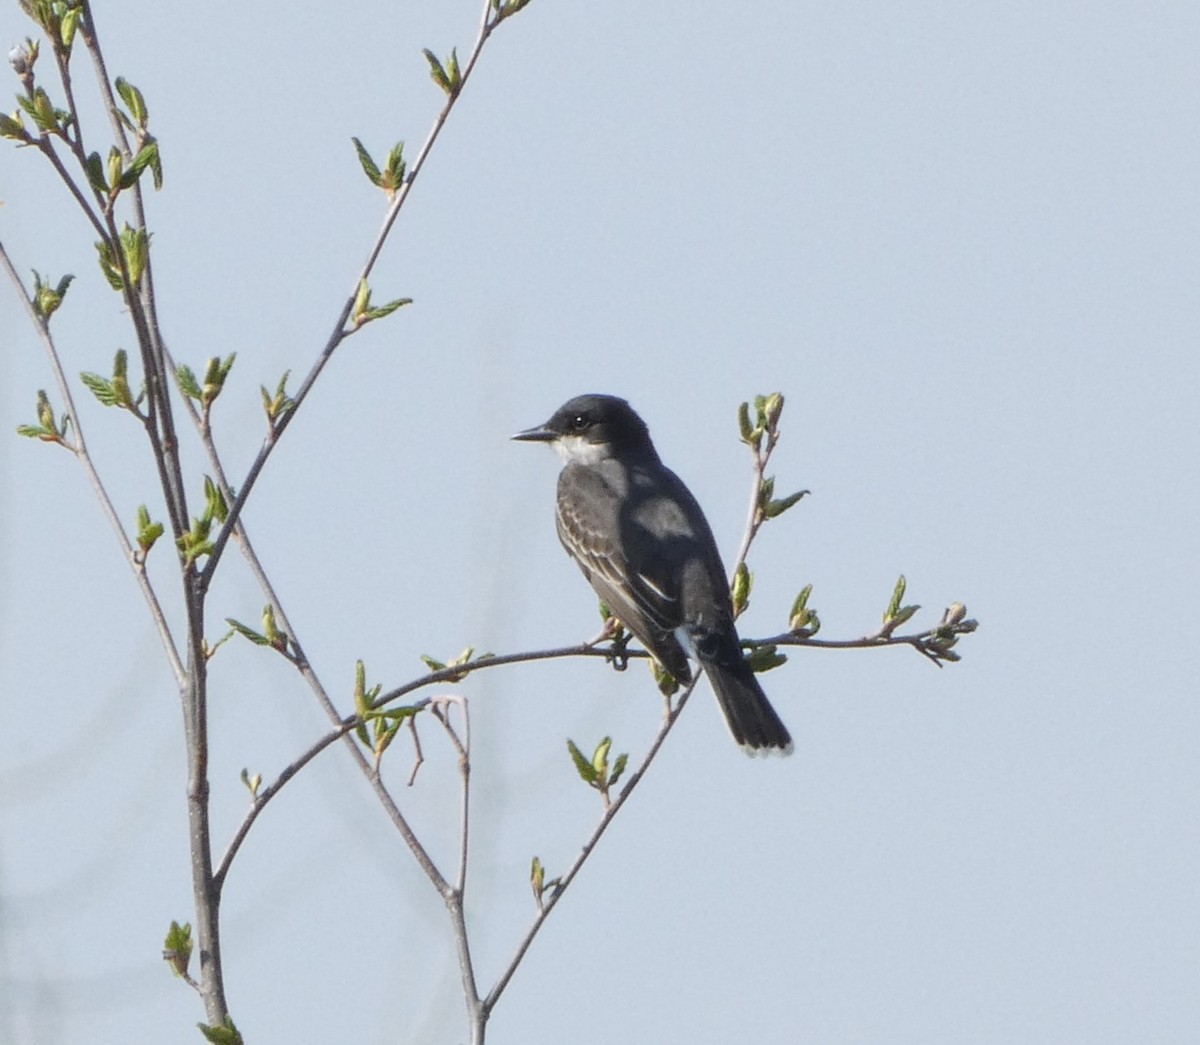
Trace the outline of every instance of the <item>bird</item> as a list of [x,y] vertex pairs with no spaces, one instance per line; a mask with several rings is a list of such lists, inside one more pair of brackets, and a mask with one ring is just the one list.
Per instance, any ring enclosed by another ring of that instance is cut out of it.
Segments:
[[689,656],[704,670],[735,742],[748,754],[791,754],[793,741],[742,653],[734,621],[730,589],[712,531],[698,502],[679,477],[662,463],[647,426],[627,401],[614,395],[586,394],[570,399],[542,425],[516,433],[512,440],[550,444],[563,462],[557,485],[556,524],[559,540],[602,602],[676,680],[686,686],[693,678]]

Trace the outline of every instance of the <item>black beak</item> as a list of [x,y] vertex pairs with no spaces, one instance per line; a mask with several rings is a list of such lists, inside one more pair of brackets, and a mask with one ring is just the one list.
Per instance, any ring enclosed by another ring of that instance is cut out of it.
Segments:
[[551,442],[557,438],[557,433],[543,426],[538,427],[519,432],[510,438],[515,441],[544,442]]

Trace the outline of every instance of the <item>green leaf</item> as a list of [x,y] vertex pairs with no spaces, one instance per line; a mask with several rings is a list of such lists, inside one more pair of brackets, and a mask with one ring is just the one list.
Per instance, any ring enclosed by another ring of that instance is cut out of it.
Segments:
[[758,501],[760,508],[765,509],[772,499],[774,491],[775,481],[775,477],[767,477],[762,480],[759,490]]
[[456,48],[452,50],[444,65],[431,50],[425,48],[423,52],[429,63],[431,80],[448,96],[452,97],[456,95],[461,87],[462,79],[461,71],[457,57]]
[[366,149],[358,138],[351,137],[356,150],[360,164],[368,179],[376,186],[382,186],[382,175],[379,169]]
[[361,659],[356,661],[354,690],[353,695],[355,712],[359,717],[363,717],[371,711],[371,707],[366,695],[365,670],[365,663]]
[[270,646],[279,652],[286,652],[290,636],[278,626],[272,604],[268,604],[264,608],[262,616],[263,634]]
[[103,161],[98,152],[93,152],[86,157],[85,170],[90,187],[99,195],[106,196],[109,191],[109,186],[105,177]]
[[148,120],[148,112],[143,95],[139,89],[121,77],[117,77],[114,84],[131,117],[137,126],[144,128]]
[[295,406],[295,402],[286,392],[286,384],[291,370],[284,372],[273,394],[269,393],[265,386],[260,386],[265,411],[268,421],[272,426]]
[[136,401],[133,397],[129,386],[127,373],[128,365],[127,353],[122,349],[118,349],[114,357],[112,385],[119,398],[119,405],[132,411],[141,400],[141,395]]
[[31,140],[29,134],[25,129],[19,112],[15,112],[11,115],[0,113],[0,137],[27,143]]
[[659,690],[663,695],[668,697],[675,693],[679,688],[678,680],[662,665],[656,659],[651,659],[649,663],[651,672]]
[[402,720],[391,720],[382,718],[376,721],[376,735],[373,747],[373,751],[376,761],[380,760],[394,739],[400,727]]
[[201,1023],[197,1025],[206,1040],[214,1045],[244,1045],[242,1037],[236,1028],[231,1018],[227,1017],[224,1026],[212,1026]]
[[40,131],[61,135],[63,127],[62,120],[70,115],[56,109],[43,88],[37,86],[32,97],[24,95],[17,95],[18,103],[30,117]]
[[[426,701],[420,704],[406,705],[372,712],[372,714],[381,717],[387,721],[400,724],[416,715],[428,705]],[[377,698],[381,690],[381,686],[377,684],[368,694],[368,698],[372,700]]]
[[355,322],[358,322],[358,317],[369,307],[370,299],[370,288],[366,278],[361,278],[357,286],[351,312],[352,318]]
[[126,224],[120,234],[121,246],[130,280],[135,288],[139,286],[148,261],[150,234],[143,228],[134,228]]
[[608,765],[608,755],[612,745],[612,738],[605,736],[597,746],[593,754],[591,765],[598,781],[605,779]]
[[233,630],[256,645],[263,646],[270,646],[269,640],[264,636],[238,621],[232,618],[226,618],[226,622],[233,628]]
[[110,185],[115,186],[122,185],[124,167],[122,154],[116,146],[112,146],[108,155],[107,168],[107,180]]
[[385,317],[400,308],[411,303],[412,298],[404,298],[396,299],[382,306],[371,306],[371,291],[366,279],[360,279],[351,308],[351,324],[356,329],[373,320]]
[[158,148],[157,143],[153,137],[147,136],[145,149],[153,146],[153,153],[149,163],[152,175],[153,184],[156,191],[162,190],[163,184],[163,171],[160,152]]
[[751,650],[747,658],[752,670],[756,673],[768,671],[787,662],[786,655],[779,653],[775,645],[769,644],[758,646]]
[[200,401],[203,393],[193,371],[185,364],[179,364],[175,372],[176,380],[181,392],[188,397]]
[[80,376],[83,383],[96,397],[104,406],[119,406],[123,405],[121,398],[111,381],[97,374],[89,372],[83,372]]
[[497,23],[517,13],[525,7],[531,0],[493,0],[493,6],[497,14]]
[[404,150],[404,142],[400,141],[389,152],[386,169],[391,172],[395,172],[396,180],[395,184],[397,188],[403,181],[405,166],[403,158]]
[[749,404],[743,401],[739,406],[737,415],[740,437],[741,441],[751,446],[757,446],[757,441],[755,437],[755,430],[750,421],[749,412]]
[[628,761],[628,754],[622,753],[616,758],[608,783],[609,787],[614,787],[626,769]]
[[791,614],[794,615],[807,607],[808,600],[811,595],[813,588],[813,584],[808,584],[799,592],[792,606]]
[[580,777],[588,784],[593,787],[597,784],[598,775],[592,764],[582,753],[578,747],[572,740],[568,739],[567,744],[571,758]]
[[448,95],[452,93],[450,80],[442,64],[432,50],[426,48],[422,51],[430,66],[430,76],[434,83]]
[[55,286],[51,286],[48,278],[44,280],[37,271],[33,270],[33,286],[31,298],[31,302],[35,311],[42,319],[46,320],[58,310],[69,287],[74,279],[74,275],[67,275],[61,278]]
[[369,321],[386,317],[399,309],[412,303],[412,298],[395,299],[382,306],[368,308],[363,314],[363,322]]
[[60,39],[65,52],[70,52],[80,19],[83,13],[83,7],[80,3],[78,6],[68,8],[62,17],[60,25]]
[[731,592],[733,609],[735,619],[746,609],[753,584],[753,576],[744,561],[739,563],[735,573]]
[[101,270],[111,287],[118,292],[124,289],[124,280],[117,256],[111,244],[106,241],[96,241],[95,245]]
[[251,794],[252,798],[257,799],[262,780],[261,774],[249,774],[248,769],[244,768],[241,771],[240,778]]
[[809,629],[811,634],[815,634],[819,626],[815,611],[808,608],[808,600],[814,587],[810,584],[802,589],[794,601],[789,616],[789,626],[792,631],[798,631],[802,629]]
[[191,530],[177,538],[176,543],[184,565],[191,565],[201,556],[211,554],[213,547],[212,542],[208,540],[208,535],[210,524],[202,519],[194,519]]
[[64,414],[60,420],[56,420],[54,411],[44,390],[39,390],[36,409],[38,421],[38,425],[19,425],[16,432],[22,436],[60,444],[66,446],[65,436],[70,427],[69,417]]
[[152,523],[147,506],[139,505],[136,518],[136,539],[143,556],[145,556],[164,532],[164,526],[160,523]]
[[215,519],[219,523],[224,523],[228,515],[228,506],[225,498],[221,490],[209,475],[204,475],[205,508],[204,517],[210,521]]
[[885,623],[889,622],[895,617],[899,610],[906,588],[906,580],[904,575],[900,575],[895,587],[887,609],[885,612],[883,619]]
[[236,353],[232,353],[223,361],[218,357],[212,357],[206,362],[205,374],[200,396],[201,401],[204,406],[209,406],[216,400],[223,388],[225,381],[236,358]]
[[439,661],[427,655],[423,654],[419,657],[426,665],[431,672],[438,672],[444,670],[448,666],[443,662]]
[[[366,684],[365,665],[361,659],[356,662],[354,691],[353,696],[356,714],[362,720],[355,730],[356,734],[365,747],[372,748],[366,723],[370,720],[385,717],[389,714],[395,716],[395,712],[379,712],[372,706],[383,688],[378,684],[368,688]],[[396,722],[400,721],[405,716],[396,716]]]
[[403,158],[404,142],[399,142],[390,150],[382,176],[380,184],[391,198],[404,185],[406,166]]
[[180,977],[186,976],[193,948],[190,922],[181,924],[176,921],[172,921],[164,940],[163,951],[163,957],[171,967],[174,974]]
[[763,414],[769,431],[775,431],[784,405],[784,398],[781,393],[775,392],[766,397],[763,407]]
[[156,188],[161,188],[161,166],[159,162],[158,147],[157,143],[152,140],[142,147],[133,159],[129,168],[121,175],[119,184],[122,189],[131,187],[147,167],[154,167],[160,172],[155,179]]
[[768,518],[776,518],[792,507],[811,492],[807,490],[802,490],[780,499],[771,500],[764,506],[763,513]]

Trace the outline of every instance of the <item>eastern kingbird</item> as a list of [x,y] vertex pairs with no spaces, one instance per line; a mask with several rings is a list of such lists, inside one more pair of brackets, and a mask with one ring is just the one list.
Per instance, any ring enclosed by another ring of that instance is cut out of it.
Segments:
[[606,606],[681,684],[691,682],[690,653],[707,673],[734,740],[747,752],[791,753],[791,736],[766,697],[742,652],[733,619],[730,589],[712,532],[698,503],[680,479],[661,462],[645,424],[625,400],[609,395],[582,395],[567,402],[544,425],[518,433],[513,439],[550,443],[565,463],[558,480],[556,521],[559,539]]

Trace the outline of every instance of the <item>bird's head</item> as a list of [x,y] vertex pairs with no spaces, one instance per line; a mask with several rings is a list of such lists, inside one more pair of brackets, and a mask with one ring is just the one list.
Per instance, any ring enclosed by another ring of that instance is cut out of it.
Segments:
[[609,395],[587,394],[570,399],[543,425],[516,434],[512,438],[519,441],[542,442],[550,444],[565,463],[593,464],[612,456],[643,456],[655,454],[646,424],[624,399]]

